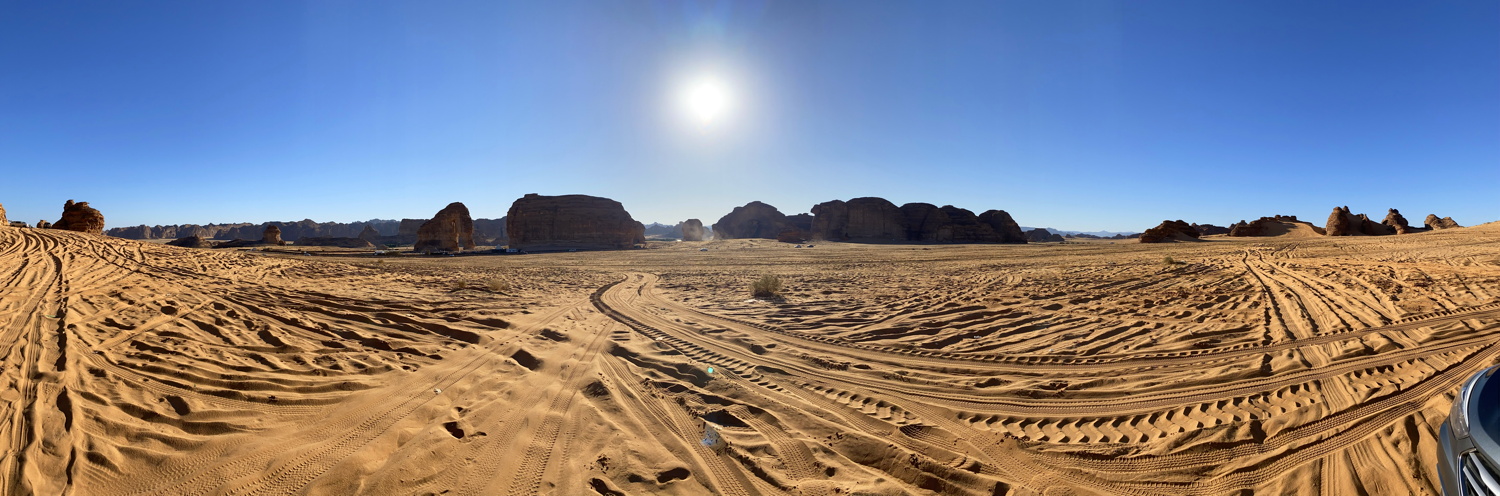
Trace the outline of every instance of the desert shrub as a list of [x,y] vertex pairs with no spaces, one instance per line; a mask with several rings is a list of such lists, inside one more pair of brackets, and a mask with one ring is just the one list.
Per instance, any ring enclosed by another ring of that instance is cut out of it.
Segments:
[[464,280],[454,280],[449,283],[449,286],[452,291],[456,291],[463,290],[468,288],[468,282]]
[[1164,265],[1172,266],[1175,265],[1182,265],[1186,263],[1179,261],[1170,256],[1166,256],[1163,261]]
[[752,293],[754,297],[769,298],[779,297],[782,289],[782,281],[780,277],[775,275],[764,275],[752,284]]
[[493,292],[509,292],[511,288],[510,284],[506,281],[499,279],[491,279],[486,282],[486,287]]

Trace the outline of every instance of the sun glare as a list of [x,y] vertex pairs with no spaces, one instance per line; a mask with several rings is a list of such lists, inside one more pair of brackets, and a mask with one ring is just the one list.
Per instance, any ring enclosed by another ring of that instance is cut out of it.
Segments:
[[702,126],[711,126],[721,122],[734,110],[734,96],[731,87],[720,77],[705,75],[688,80],[680,90],[678,103],[686,117],[695,124]]

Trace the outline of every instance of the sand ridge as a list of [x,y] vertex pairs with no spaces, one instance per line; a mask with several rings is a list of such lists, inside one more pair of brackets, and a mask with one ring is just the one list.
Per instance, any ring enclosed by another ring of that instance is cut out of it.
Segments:
[[[1461,380],[1500,357],[1500,226],[1486,226],[1405,236],[1350,238],[1220,238],[1184,244],[876,245],[821,243],[809,250],[762,240],[654,244],[650,250],[469,257],[371,258],[193,250],[65,232],[0,227],[0,305],[6,373],[0,395],[6,493],[153,494],[1224,494],[1243,490],[1276,494],[1435,493],[1436,431]],[[751,300],[747,284],[764,273],[781,275],[789,288],[781,301]],[[705,445],[705,429],[714,430],[723,443]]]

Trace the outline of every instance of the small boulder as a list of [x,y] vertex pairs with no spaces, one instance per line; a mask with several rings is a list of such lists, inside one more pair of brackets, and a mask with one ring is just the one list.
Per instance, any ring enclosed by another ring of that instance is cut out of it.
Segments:
[[262,243],[270,245],[275,245],[279,246],[285,244],[281,237],[281,231],[279,227],[275,225],[268,225],[263,232],[262,239]]

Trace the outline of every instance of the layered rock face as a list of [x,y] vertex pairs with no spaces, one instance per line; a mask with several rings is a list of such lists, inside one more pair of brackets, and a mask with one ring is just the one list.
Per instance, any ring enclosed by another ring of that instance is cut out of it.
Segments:
[[1463,227],[1450,217],[1444,217],[1440,219],[1434,214],[1429,214],[1425,220],[1425,224],[1428,229],[1433,230],[1449,229]]
[[321,246],[332,247],[355,248],[372,248],[375,246],[368,241],[359,238],[347,237],[304,237],[294,243],[298,246]]
[[705,238],[705,229],[700,219],[689,219],[678,224],[677,227],[682,232],[682,241],[703,241]]
[[749,239],[753,238],[770,239],[776,239],[778,235],[789,227],[787,217],[773,206],[757,201],[753,201],[743,206],[735,208],[712,226],[713,232],[716,239]]
[[507,218],[507,232],[511,248],[532,250],[581,249],[626,249],[645,243],[644,225],[632,218],[619,202],[606,198],[578,195],[545,196],[533,193],[515,201],[509,211]]
[[442,209],[430,220],[422,224],[417,231],[417,240],[413,247],[414,251],[428,253],[441,251],[450,252],[473,250],[476,246],[473,237],[474,228],[472,219],[466,206],[459,202],[454,202]]
[[1193,226],[1181,220],[1165,220],[1156,227],[1148,229],[1139,236],[1140,243],[1161,243],[1175,241],[1187,241],[1199,239],[1200,233]]
[[75,202],[69,199],[65,204],[61,219],[52,225],[52,228],[93,234],[103,234],[105,222],[104,217],[100,211],[89,206],[87,202]]
[[190,236],[177,239],[166,244],[173,246],[192,248],[211,248],[214,246],[209,241],[203,238],[195,236]]
[[1052,233],[1046,229],[1038,228],[1023,233],[1026,239],[1030,243],[1053,242],[1061,242],[1066,240],[1060,235]]
[[976,216],[972,211],[948,205],[941,207],[926,203],[911,203],[898,207],[883,198],[865,197],[846,201],[834,200],[813,206],[812,238],[836,241],[872,242],[1026,243],[1028,239],[1007,212],[992,209]]
[[261,242],[270,245],[283,245],[285,244],[281,237],[281,231],[276,225],[270,225],[265,228],[262,235]]

